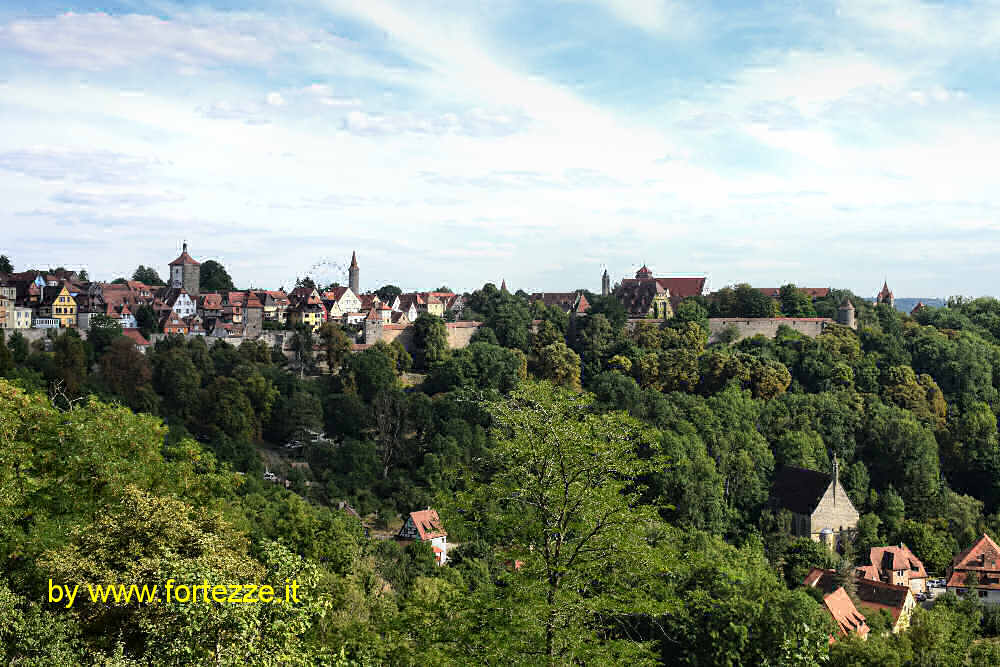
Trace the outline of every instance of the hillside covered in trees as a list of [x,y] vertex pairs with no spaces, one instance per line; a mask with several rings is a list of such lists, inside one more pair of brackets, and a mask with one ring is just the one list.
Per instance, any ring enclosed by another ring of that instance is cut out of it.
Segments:
[[[1000,534],[1000,301],[955,299],[909,316],[836,290],[815,304],[789,299],[795,308],[831,316],[846,295],[857,308],[859,330],[833,325],[815,339],[782,328],[777,337],[707,345],[710,304],[691,298],[665,323],[626,328],[624,310],[613,298],[594,296],[588,315],[576,319],[487,285],[467,298],[470,315],[484,323],[468,348],[448,351],[441,321],[423,315],[417,325],[415,351],[381,343],[354,354],[337,326],[298,332],[296,360],[252,341],[239,346],[169,336],[144,355],[112,325],[98,326],[87,341],[66,330],[45,346],[12,334],[0,346],[0,659],[18,665],[249,664],[396,664],[1000,665],[1000,614],[975,602],[944,595],[931,609],[917,609],[909,630],[893,636],[873,618],[870,639],[828,641],[837,630],[802,580],[811,566],[848,570],[872,546],[905,542],[935,575],[981,533]],[[787,516],[768,503],[774,472],[784,464],[828,472],[836,455],[842,483],[861,516],[854,544],[841,555],[790,533]],[[168,581],[229,584],[298,582],[301,602],[294,604],[93,603],[82,594],[72,606],[47,601],[50,582],[152,584]],[[437,567],[428,544],[373,539],[369,532],[397,525],[401,515],[429,506],[438,509],[453,546],[446,567]],[[290,488],[263,480],[263,471],[277,461],[297,462],[279,471]],[[337,508],[346,501],[367,523]]]

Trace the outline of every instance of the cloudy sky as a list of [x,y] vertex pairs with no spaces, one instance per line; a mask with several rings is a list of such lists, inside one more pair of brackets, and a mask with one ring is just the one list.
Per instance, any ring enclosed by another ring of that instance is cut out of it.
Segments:
[[602,265],[618,280],[645,262],[659,275],[707,274],[714,289],[735,282],[845,287],[872,296],[885,277],[900,296],[996,293],[1000,247],[1000,2],[994,0],[835,2],[804,0],[755,4],[716,0],[346,0],[219,3],[103,2],[0,2],[0,249],[20,268],[64,264],[109,279],[150,263],[163,274],[185,238],[195,258],[222,260],[240,286],[284,286],[307,272],[333,281],[356,248],[365,289],[392,282],[407,288],[473,288],[490,281],[530,290],[598,289]]

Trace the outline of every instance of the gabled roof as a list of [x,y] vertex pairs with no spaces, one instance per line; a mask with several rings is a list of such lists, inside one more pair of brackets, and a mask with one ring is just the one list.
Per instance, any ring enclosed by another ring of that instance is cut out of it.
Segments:
[[865,579],[855,579],[857,597],[867,606],[886,609],[892,614],[894,621],[898,619],[906,603],[908,596],[912,595],[911,589],[906,586],[898,586],[882,582]]
[[867,636],[870,630],[865,617],[857,609],[844,588],[840,587],[835,591],[823,597],[823,604],[838,625],[841,634],[846,637],[851,631],[863,638]]
[[798,514],[812,514],[831,482],[831,476],[825,473],[791,466],[783,466],[776,474],[773,482],[771,498],[776,506]]
[[143,336],[139,329],[135,328],[124,328],[122,331],[123,335],[132,340],[136,345],[145,347],[150,345],[149,341]]
[[956,555],[953,559],[953,568],[974,569],[997,569],[1000,562],[1000,548],[985,532],[973,545]]
[[897,546],[873,547],[870,551],[870,563],[882,572],[890,570],[910,570],[909,578],[926,578],[927,574],[923,564],[904,543]]
[[421,540],[429,540],[433,538],[448,536],[444,529],[437,512],[431,508],[425,510],[411,512],[409,517],[412,521],[419,535]]
[[203,293],[200,298],[201,300],[201,306],[203,309],[214,310],[218,310],[222,308],[222,295],[217,293]]
[[677,277],[673,278],[655,278],[655,281],[664,289],[669,290],[672,302],[676,300],[677,303],[673,303],[674,307],[681,301],[686,298],[694,296],[699,296],[703,294],[706,277]]

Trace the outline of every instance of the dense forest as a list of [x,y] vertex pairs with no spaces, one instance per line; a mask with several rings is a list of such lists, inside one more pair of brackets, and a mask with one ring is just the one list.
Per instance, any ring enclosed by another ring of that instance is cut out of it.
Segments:
[[[813,565],[847,572],[871,546],[905,542],[933,573],[943,575],[953,556],[983,533],[1000,534],[1000,301],[952,298],[944,308],[924,308],[911,317],[838,290],[815,302],[789,285],[777,303],[736,286],[714,302],[686,299],[668,322],[626,327],[626,313],[613,297],[591,296],[589,313],[575,318],[489,284],[468,296],[466,316],[484,322],[467,348],[449,351],[442,321],[423,314],[416,324],[415,350],[380,343],[356,353],[337,325],[295,332],[294,359],[253,340],[239,346],[168,336],[143,355],[112,321],[97,320],[86,341],[70,329],[30,345],[17,331],[0,340],[0,660],[19,665],[298,664],[1000,665],[1000,612],[949,594],[915,613],[908,631],[887,634],[884,619],[870,618],[871,638],[828,640],[837,631],[803,578]],[[828,472],[836,455],[842,482],[861,516],[855,541],[843,554],[790,534],[787,517],[768,502],[773,473],[784,464]],[[168,581],[229,584],[298,582],[302,602],[290,604],[93,603],[82,594],[72,606],[47,601],[52,583],[155,583]],[[832,324],[815,339],[782,327],[777,336],[707,344],[709,314],[832,316],[846,296],[857,308],[858,331]],[[427,543],[373,539],[411,511],[430,506],[439,511],[452,545],[447,566],[438,568]],[[273,471],[288,485],[263,479]],[[365,521],[340,509],[347,502]]]

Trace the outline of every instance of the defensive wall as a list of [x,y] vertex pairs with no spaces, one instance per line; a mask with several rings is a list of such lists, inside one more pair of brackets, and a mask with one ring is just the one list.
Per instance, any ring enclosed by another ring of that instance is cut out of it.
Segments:
[[716,342],[723,331],[732,327],[738,334],[733,342],[758,335],[763,335],[768,338],[774,338],[780,326],[784,325],[806,336],[815,337],[822,333],[826,326],[835,323],[831,318],[709,318],[709,343]]
[[[733,342],[760,334],[770,338],[774,338],[779,327],[783,325],[809,337],[815,337],[822,333],[826,326],[835,323],[831,318],[749,318],[728,317],[724,318],[709,318],[709,343],[717,342],[722,331],[734,326],[737,336]],[[631,334],[639,325],[647,323],[662,326],[667,320],[660,318],[630,318],[625,326]]]
[[[391,343],[395,340],[399,341],[407,351],[412,353],[415,349],[413,324],[392,324],[366,323],[365,325],[362,345],[355,346],[359,349],[365,349],[366,346],[379,342]],[[472,336],[484,323],[474,321],[459,321],[455,322],[444,322],[449,349],[459,349],[468,346]]]

